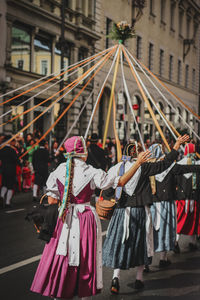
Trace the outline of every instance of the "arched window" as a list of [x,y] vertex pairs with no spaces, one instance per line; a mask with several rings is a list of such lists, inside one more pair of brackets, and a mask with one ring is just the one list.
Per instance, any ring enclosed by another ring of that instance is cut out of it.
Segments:
[[165,113],[167,120],[171,121],[172,119],[172,111],[170,106],[168,105],[166,108],[166,112]]

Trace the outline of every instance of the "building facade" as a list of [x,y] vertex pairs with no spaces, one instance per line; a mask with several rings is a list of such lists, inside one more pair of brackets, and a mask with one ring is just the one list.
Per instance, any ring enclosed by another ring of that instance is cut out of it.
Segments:
[[[34,85],[39,84],[38,79],[54,74],[59,74],[61,68],[64,68],[88,57],[95,53],[95,42],[101,37],[95,29],[95,17],[96,9],[94,0],[88,0],[84,1],[80,0],[75,1],[59,0],[20,0],[6,1],[4,0],[0,2],[0,10],[1,14],[0,21],[2,32],[0,51],[1,55],[0,66],[0,93],[3,94],[16,89],[31,82],[36,81]],[[30,89],[30,91],[8,103],[1,107],[1,115],[12,108],[12,112],[6,116],[4,122],[17,114],[21,113],[37,104],[42,103],[32,111],[19,117],[19,118],[1,128],[1,132],[9,133],[13,133],[19,130],[25,125],[35,118],[49,106],[52,101],[56,99],[59,95],[58,91],[70,82],[66,73],[64,76],[64,83],[60,83],[60,76],[54,80],[31,91],[32,84],[5,97],[0,101],[4,101],[19,94],[24,91]],[[33,130],[39,130],[44,133],[82,87],[82,84],[80,87],[65,96],[62,101],[57,103],[27,129],[27,132],[33,132]],[[67,114],[62,124],[56,134],[62,137],[66,134],[66,130],[70,127],[84,102],[91,91],[93,83],[90,83],[85,90],[71,108],[69,114]],[[92,105],[90,101],[81,120],[73,131],[74,134],[84,134],[92,108]],[[80,67],[70,80],[78,78],[83,72],[83,68]],[[55,94],[57,94],[49,100],[45,102],[43,101]]]
[[[111,27],[113,22],[117,23],[122,20],[126,20],[130,24],[135,24],[136,37],[128,41],[126,45],[130,52],[146,66],[174,93],[197,114],[199,105],[199,36],[200,30],[199,26],[200,16],[200,1],[191,1],[187,0],[179,1],[174,0],[124,1],[126,0],[118,1],[102,1],[102,5],[101,9],[105,12],[101,15],[101,27],[104,33],[103,38],[96,43],[99,49],[103,49],[113,43],[106,36]],[[138,70],[141,77],[152,98],[156,101],[168,120],[170,120],[180,132],[187,128],[184,121],[197,131],[197,124],[191,113],[190,113],[171,95],[164,89],[159,87],[164,95],[172,106],[176,109],[177,113],[172,110],[170,105],[165,101],[148,80],[142,77],[142,73]],[[142,133],[145,139],[150,137],[153,140],[158,137],[158,132],[144,102],[138,87],[126,65],[125,67],[126,76],[133,106],[137,108],[135,112]],[[125,122],[120,120],[120,116],[118,113],[118,122],[117,126],[121,138],[135,136],[136,132],[134,122],[127,103],[126,96],[122,101],[123,87],[120,75],[116,85],[116,95],[118,95],[118,103],[125,102],[124,115]],[[153,108],[159,123],[165,134],[170,134],[157,111]],[[108,87],[110,90],[111,81]]]
[[[147,1],[133,0],[48,0],[1,0],[0,5],[0,28],[2,28],[2,35],[0,49],[0,93],[2,94],[18,88],[23,85],[59,71],[61,67],[61,59],[63,68],[115,44],[107,36],[112,27],[113,22],[125,20],[130,24],[135,24],[136,37],[127,41],[125,45],[133,55],[145,65],[194,111],[198,114],[199,96],[199,39],[200,1],[188,0],[151,0]],[[63,136],[65,131],[69,129],[87,98],[93,88],[95,92],[71,134],[79,134],[84,135],[96,98],[110,66],[106,66],[87,87],[70,109],[70,113],[66,114],[64,121],[55,134]],[[125,61],[124,69],[134,111],[143,137],[154,139],[158,137],[158,133],[127,63]],[[175,100],[166,90],[162,89],[164,95],[177,112],[173,112],[171,108],[150,83],[137,68],[139,74],[152,97],[157,103],[168,119],[181,131],[185,126],[183,119],[195,128],[196,123],[192,115]],[[117,120],[116,125],[120,139],[128,139],[132,137],[137,137],[137,130],[125,95],[121,72],[118,73],[115,89],[115,97],[117,104]],[[48,84],[50,88],[44,92],[44,86],[27,93],[4,106],[0,106],[1,114],[12,108],[12,115],[23,112],[34,105],[40,103],[57,92],[63,87],[57,78]],[[35,129],[45,132],[63,110],[80,90],[81,86],[65,97],[61,105],[59,102],[26,130],[31,132]],[[103,136],[112,82],[113,71],[106,84],[103,95],[93,121],[90,131],[97,131],[102,138]],[[1,131],[10,133],[20,129],[40,114],[57,96],[39,106],[35,110],[0,128]],[[170,134],[159,115],[153,107],[159,123],[166,135]],[[109,126],[108,136],[113,136],[113,127]],[[16,96],[19,91],[4,97],[3,101],[12,96]],[[67,75],[65,75],[64,86],[69,82]],[[84,71],[79,68],[77,77]],[[65,6],[63,18],[62,12],[63,5]],[[19,105],[29,99],[24,105]],[[6,115],[7,121],[11,115]],[[112,124],[112,114],[110,122]]]

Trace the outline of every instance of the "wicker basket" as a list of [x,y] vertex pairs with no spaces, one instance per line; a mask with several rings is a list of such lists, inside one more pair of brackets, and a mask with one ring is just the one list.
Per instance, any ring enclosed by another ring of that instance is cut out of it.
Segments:
[[109,200],[111,201],[107,200],[98,200],[96,203],[96,207],[97,215],[98,213],[100,219],[107,220],[109,220],[112,216],[115,206],[116,202],[114,199],[113,199]]

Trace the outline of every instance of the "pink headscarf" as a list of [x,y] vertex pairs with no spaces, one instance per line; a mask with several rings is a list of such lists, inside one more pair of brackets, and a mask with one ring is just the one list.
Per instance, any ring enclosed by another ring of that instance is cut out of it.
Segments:
[[72,136],[74,137],[69,138],[64,142],[64,146],[65,148],[67,153],[70,153],[75,152],[72,154],[81,154],[75,156],[82,156],[87,155],[87,150],[84,138],[80,136]]

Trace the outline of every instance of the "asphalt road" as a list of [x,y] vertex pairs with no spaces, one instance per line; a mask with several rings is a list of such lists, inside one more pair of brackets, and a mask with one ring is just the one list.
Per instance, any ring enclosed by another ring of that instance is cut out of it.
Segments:
[[[44,242],[38,239],[36,232],[31,223],[24,220],[27,211],[31,209],[33,205],[31,193],[23,193],[13,196],[13,209],[0,209],[0,230],[1,236],[0,259],[0,300],[29,300],[50,299],[33,293],[29,291],[44,245]],[[144,275],[145,283],[145,289],[139,292],[134,289],[135,273],[135,269],[121,272],[120,285],[120,294],[116,296],[110,294],[110,284],[112,277],[112,270],[107,268],[103,268],[104,287],[102,293],[92,299],[111,299],[116,300],[128,299],[161,300],[168,299],[195,300],[200,299],[200,250],[193,252],[189,252],[188,245],[189,240],[188,237],[182,236],[180,241],[181,253],[177,254],[170,252],[169,256],[172,263],[167,269],[163,270],[159,269],[158,265],[159,261],[159,255],[155,254],[151,267],[150,273]],[[108,225],[108,221],[102,221],[102,227],[104,234]]]

